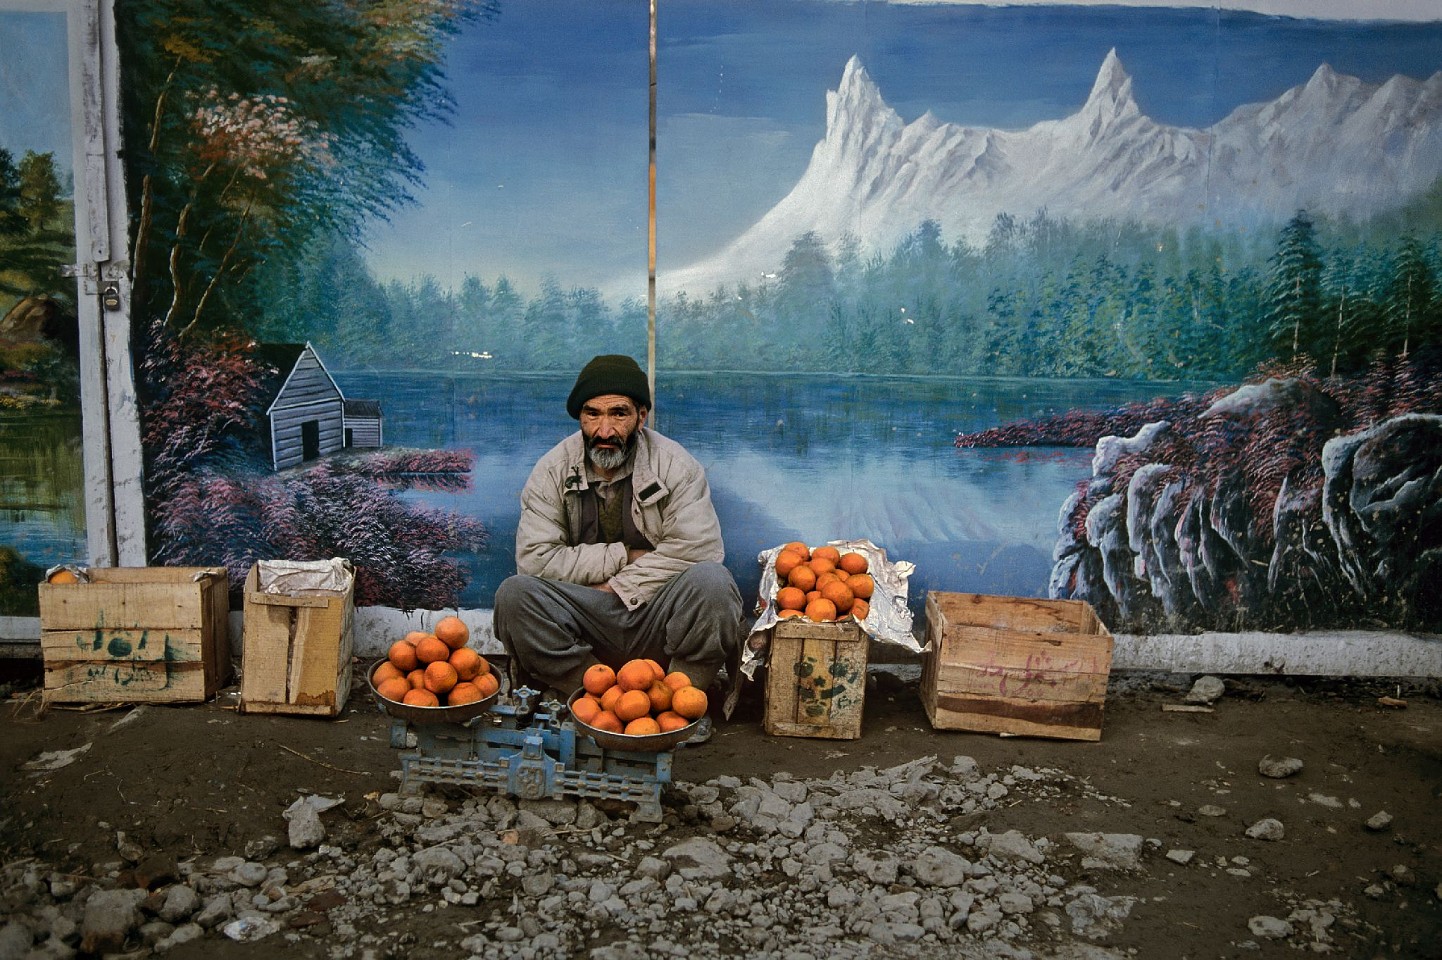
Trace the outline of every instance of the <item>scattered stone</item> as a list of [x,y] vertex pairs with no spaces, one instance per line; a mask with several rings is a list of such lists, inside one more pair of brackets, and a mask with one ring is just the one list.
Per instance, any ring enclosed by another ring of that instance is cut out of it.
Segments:
[[1253,935],[1269,939],[1281,939],[1292,936],[1294,930],[1292,924],[1279,918],[1264,915],[1260,915],[1249,918],[1248,927]]
[[1285,834],[1284,825],[1278,820],[1274,818],[1264,818],[1251,825],[1246,829],[1245,834],[1249,838],[1267,841],[1279,841],[1283,839]]
[[1292,776],[1300,772],[1304,767],[1304,763],[1301,759],[1292,757],[1274,758],[1269,755],[1263,757],[1258,763],[1258,771],[1263,776],[1275,779],[1281,779]]
[[1188,865],[1195,856],[1195,851],[1182,849],[1171,849],[1166,852],[1165,858],[1180,865]]
[[1190,704],[1211,704],[1224,695],[1225,691],[1225,684],[1220,678],[1208,675],[1200,677],[1194,682],[1191,688],[1184,698],[1184,702]]
[[1227,814],[1226,808],[1213,804],[1204,804],[1197,809],[1198,815],[1213,818],[1221,817]]
[[1144,838],[1133,834],[1112,834],[1073,832],[1063,836],[1086,856],[1082,866],[1121,869],[1135,869],[1139,867]]
[[1386,829],[1390,826],[1394,819],[1392,815],[1385,811],[1380,811],[1365,821],[1365,826],[1368,830],[1375,831],[1381,831]]
[[145,895],[143,889],[96,890],[86,902],[80,930],[82,950],[87,953],[101,954],[121,950],[128,936],[141,924],[139,904]]
[[1308,795],[1308,800],[1315,804],[1333,809],[1341,809],[1344,805],[1342,801],[1338,798],[1314,792]]

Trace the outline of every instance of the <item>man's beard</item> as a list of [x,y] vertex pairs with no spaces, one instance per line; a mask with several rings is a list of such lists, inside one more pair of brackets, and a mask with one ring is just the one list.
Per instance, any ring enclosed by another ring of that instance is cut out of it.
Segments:
[[601,471],[610,472],[620,468],[629,460],[635,448],[638,432],[633,432],[618,447],[598,447],[596,437],[588,439],[586,445],[587,455],[592,464]]

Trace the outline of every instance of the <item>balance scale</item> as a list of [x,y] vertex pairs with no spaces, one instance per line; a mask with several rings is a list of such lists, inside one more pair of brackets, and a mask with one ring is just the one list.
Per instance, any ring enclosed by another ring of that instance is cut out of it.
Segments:
[[436,708],[405,705],[376,696],[383,711],[391,717],[390,746],[401,750],[401,792],[416,793],[423,782],[493,789],[519,799],[578,797],[629,801],[637,804],[633,819],[652,823],[662,821],[661,792],[671,781],[675,747],[694,733],[695,724],[674,732],[645,736],[627,736],[589,728],[570,714],[569,705],[556,701],[540,702],[540,692],[521,686],[503,698],[500,692],[475,704]]

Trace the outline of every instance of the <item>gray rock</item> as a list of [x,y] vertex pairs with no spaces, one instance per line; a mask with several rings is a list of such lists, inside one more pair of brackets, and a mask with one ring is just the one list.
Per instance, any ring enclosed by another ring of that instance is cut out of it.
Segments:
[[207,899],[201,909],[193,918],[195,922],[208,929],[213,928],[232,917],[234,912],[232,897],[229,892],[222,892]]
[[1140,864],[1140,856],[1144,841],[1139,835],[1072,832],[1064,835],[1069,842],[1089,858],[1094,859],[1100,866],[1121,869],[1137,869]]
[[325,829],[318,811],[309,805],[300,805],[292,812],[287,810],[288,828],[288,841],[291,849],[302,850],[317,847],[325,838]]
[[977,845],[987,854],[1005,860],[1018,860],[1039,865],[1045,860],[1044,856],[1031,841],[1019,832],[1012,830],[999,834],[983,834],[977,838]]
[[957,887],[965,881],[970,864],[965,858],[945,848],[934,845],[923,850],[910,865],[911,871],[918,881],[928,886],[943,887]]
[[124,944],[126,939],[141,923],[139,904],[145,897],[145,890],[96,890],[86,902],[81,927],[81,949],[85,952],[98,954],[118,951]]
[[1253,935],[1269,939],[1281,939],[1291,936],[1294,931],[1292,924],[1279,918],[1263,915],[1259,915],[1250,918],[1248,922],[1248,928]]
[[1171,849],[1165,854],[1165,858],[1180,865],[1185,865],[1189,864],[1195,855],[1195,851],[1180,849]]
[[731,856],[714,841],[705,838],[695,837],[674,845],[662,852],[661,856],[672,865],[673,870],[685,879],[715,879],[727,876],[730,872]]
[[206,930],[198,924],[192,922],[182,924],[174,929],[170,934],[159,941],[154,946],[155,953],[162,954],[177,946],[202,938]]
[[1375,831],[1381,831],[1386,829],[1390,826],[1394,819],[1392,815],[1385,811],[1380,811],[1365,821],[1365,826],[1368,830]]
[[166,890],[158,914],[162,920],[174,924],[179,923],[193,915],[200,906],[200,897],[194,889],[184,884],[174,884]]
[[1274,818],[1264,818],[1251,825],[1246,829],[1245,834],[1249,838],[1267,841],[1281,841],[1285,835],[1284,825],[1278,820]]
[[412,874],[415,879],[437,886],[442,886],[452,879],[461,876],[465,871],[466,865],[455,852],[445,847],[432,847],[418,852],[411,859]]
[[1225,816],[1227,812],[1226,808],[1213,804],[1205,804],[1199,807],[1197,811],[1198,815],[1213,818]]
[[33,942],[33,937],[29,928],[12,920],[0,928],[0,960],[22,960],[30,950]]
[[1304,763],[1301,759],[1292,757],[1275,758],[1267,754],[1258,762],[1258,772],[1263,776],[1275,779],[1280,779],[1292,776],[1300,772],[1304,767]]
[[1208,675],[1200,677],[1196,680],[1184,698],[1184,702],[1191,704],[1211,704],[1224,695],[1225,691],[1225,684],[1220,678]]

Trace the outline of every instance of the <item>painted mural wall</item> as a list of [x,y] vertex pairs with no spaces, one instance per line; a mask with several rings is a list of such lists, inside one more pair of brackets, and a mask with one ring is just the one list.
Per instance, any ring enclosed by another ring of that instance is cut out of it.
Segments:
[[[910,588],[1086,598],[1116,630],[1173,630],[1371,625],[1437,630],[1442,458],[1442,20],[1400,0],[1360,21],[1300,2],[1285,17],[1222,6],[662,0],[658,12],[656,423],[706,463],[737,580],[754,595],[758,552],[787,541],[867,538],[917,567]],[[117,0],[133,230],[134,314],[153,563],[225,563],[237,579],[255,559],[347,556],[357,565],[359,602],[411,608],[483,607],[509,571],[520,488],[532,461],[571,429],[562,402],[581,363],[603,351],[648,358],[648,12],[644,3],[585,0],[429,0],[300,5],[257,0]]]

